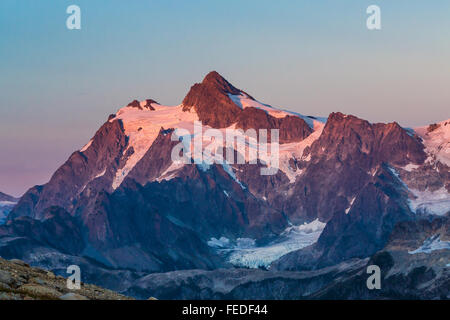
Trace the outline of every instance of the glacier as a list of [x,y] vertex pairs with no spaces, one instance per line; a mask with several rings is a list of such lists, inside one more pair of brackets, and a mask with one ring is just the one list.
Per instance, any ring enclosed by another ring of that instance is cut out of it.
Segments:
[[270,264],[284,255],[290,252],[295,251],[315,243],[324,229],[326,224],[317,219],[309,223],[305,223],[301,225],[293,225],[287,228],[280,234],[278,238],[265,245],[260,246],[256,245],[256,240],[248,238],[238,238],[233,244],[229,239],[222,237],[218,239],[214,238],[208,241],[208,245],[215,248],[218,253],[226,257],[227,261],[237,267],[256,268],[269,268]]

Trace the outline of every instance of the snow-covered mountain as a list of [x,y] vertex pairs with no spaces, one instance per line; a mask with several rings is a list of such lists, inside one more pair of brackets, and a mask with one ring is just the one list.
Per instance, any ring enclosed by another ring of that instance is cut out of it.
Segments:
[[[234,266],[268,268],[276,272],[311,270],[331,267],[352,259],[370,257],[385,247],[396,225],[404,221],[447,216],[450,209],[449,136],[450,120],[413,130],[403,128],[396,123],[373,123],[337,112],[323,118],[294,113],[261,102],[231,84],[216,72],[212,72],[192,87],[180,105],[167,107],[153,100],[133,101],[110,116],[87,144],[70,156],[45,185],[31,187],[8,216],[8,224],[0,228],[0,256],[19,258],[59,272],[69,262],[84,266],[91,282],[124,291],[133,279],[147,273],[191,269],[214,269]],[[231,131],[237,141],[244,141],[244,150],[237,144],[225,144],[219,137],[225,137]],[[183,149],[184,158],[173,160],[173,151]],[[222,154],[226,160],[221,162],[210,161]],[[260,129],[268,130],[267,141],[263,139]],[[278,129],[279,141],[275,142],[276,133],[271,129]],[[203,125],[200,132],[196,129],[199,122]],[[265,169],[273,174],[261,174]]]
[[423,140],[423,144],[425,145],[427,154],[429,155],[427,162],[433,163],[440,162],[450,167],[450,119],[447,120],[427,126],[418,128],[414,130]]

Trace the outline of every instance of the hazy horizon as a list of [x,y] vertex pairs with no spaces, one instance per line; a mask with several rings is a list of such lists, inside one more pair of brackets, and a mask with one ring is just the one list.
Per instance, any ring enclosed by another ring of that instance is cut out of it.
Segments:
[[[47,182],[54,171],[76,150],[85,145],[110,114],[134,99],[143,100],[149,97],[165,105],[179,105],[192,84],[201,81],[209,71],[216,70],[234,85],[267,104],[307,115],[324,116],[336,111],[354,115],[372,122],[397,122],[406,127],[416,127],[449,119],[450,91],[447,86],[450,81],[450,2],[443,0],[431,2],[401,0],[397,1],[300,1],[282,4],[271,1],[133,1],[58,1],[2,0],[0,4],[0,55],[2,74],[0,78],[0,149],[0,191],[17,196],[23,194],[31,186]],[[380,5],[382,30],[370,31],[366,28],[366,8],[372,4]],[[81,7],[81,30],[67,30],[65,23],[67,18],[66,9],[71,3]]]

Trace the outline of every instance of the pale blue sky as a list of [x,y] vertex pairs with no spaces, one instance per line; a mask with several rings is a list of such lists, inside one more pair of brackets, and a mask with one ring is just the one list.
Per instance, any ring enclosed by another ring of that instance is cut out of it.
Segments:
[[[450,89],[450,0],[423,1],[405,0],[280,1],[252,0],[157,1],[79,0],[0,0],[0,191],[19,195],[32,185],[45,183],[53,172],[72,152],[85,144],[109,115],[133,99],[152,98],[164,104],[179,104],[192,84],[200,81],[208,71],[217,70],[236,86],[243,89],[265,103],[306,114],[325,116],[334,110],[353,114],[372,121],[396,121],[405,126],[417,126],[449,118]],[[371,3],[381,6],[382,31],[366,30],[366,9]],[[82,29],[69,31],[66,27],[66,7],[72,4],[80,5],[82,14]]]

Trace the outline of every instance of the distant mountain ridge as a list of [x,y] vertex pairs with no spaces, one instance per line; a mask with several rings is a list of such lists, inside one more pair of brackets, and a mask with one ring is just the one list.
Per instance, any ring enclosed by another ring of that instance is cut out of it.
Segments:
[[15,206],[19,199],[11,196],[4,193],[0,192],[0,225],[3,224],[6,220],[8,215],[14,206]]
[[0,192],[0,201],[4,201],[17,202],[19,199],[4,193]]

